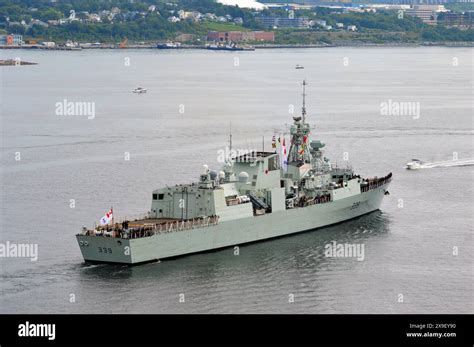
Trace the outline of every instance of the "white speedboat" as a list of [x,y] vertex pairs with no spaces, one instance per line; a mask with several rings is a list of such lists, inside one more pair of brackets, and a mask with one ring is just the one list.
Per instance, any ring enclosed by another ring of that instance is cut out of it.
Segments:
[[134,91],[131,92],[136,93],[142,94],[140,93],[146,93],[147,91],[147,89],[140,87],[138,87],[132,90]]
[[304,66],[300,65],[301,64],[297,64],[295,67],[295,69],[304,69]]
[[412,159],[411,161],[406,164],[406,169],[410,170],[414,170],[423,168],[423,162],[421,160],[417,159]]

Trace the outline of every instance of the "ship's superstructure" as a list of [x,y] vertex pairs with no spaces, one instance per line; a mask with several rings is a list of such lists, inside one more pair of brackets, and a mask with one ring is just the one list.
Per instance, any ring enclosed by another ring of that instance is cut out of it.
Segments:
[[334,168],[323,152],[324,144],[319,141],[310,139],[310,127],[306,120],[305,89],[307,83],[303,81],[303,103],[301,115],[294,116],[290,132],[289,149],[287,153],[286,139],[275,141],[273,152],[253,151],[229,158],[220,172],[211,171],[205,164],[197,182],[190,184],[161,188],[153,191],[151,207],[145,218],[108,225],[90,230],[86,228],[77,237],[84,259],[93,262],[109,262],[133,264],[246,243],[313,229],[351,219],[378,209],[391,179],[391,173],[381,178],[365,179],[356,174],[349,168]]

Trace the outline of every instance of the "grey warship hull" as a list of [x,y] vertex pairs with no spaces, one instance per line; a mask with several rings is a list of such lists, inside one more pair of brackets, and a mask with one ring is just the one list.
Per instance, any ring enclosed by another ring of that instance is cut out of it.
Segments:
[[137,264],[232,246],[274,238],[319,228],[349,220],[369,213],[378,210],[389,185],[389,181],[374,189],[331,202],[299,208],[284,210],[263,215],[232,219],[197,227],[179,229],[179,222],[175,230],[169,231],[155,231],[152,235],[138,238],[125,238],[98,236],[76,235],[83,256],[86,262],[101,263]]
[[289,130],[288,150],[285,133],[272,138],[272,151],[235,151],[232,147],[232,133],[229,138],[229,152],[220,160],[224,165],[219,173],[204,165],[198,181],[190,184],[178,184],[153,190],[151,207],[146,218],[114,223],[112,208],[101,220],[101,226],[90,229],[85,228],[76,237],[85,261],[127,264],[131,265],[259,241],[315,229],[342,222],[378,210],[392,178],[391,173],[383,177],[364,178],[356,174],[350,167],[342,168],[333,165],[323,152],[324,143],[310,138],[310,126],[306,121],[305,92],[306,82],[303,81],[303,99],[302,114],[293,116],[293,123]]

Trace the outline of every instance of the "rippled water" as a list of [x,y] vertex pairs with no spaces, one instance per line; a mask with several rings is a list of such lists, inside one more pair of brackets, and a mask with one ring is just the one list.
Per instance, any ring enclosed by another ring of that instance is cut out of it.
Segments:
[[[297,50],[261,50],[237,53],[194,51],[99,51],[63,52],[0,51],[5,59],[14,54],[39,65],[2,68],[1,161],[1,241],[39,243],[39,259],[35,263],[27,259],[1,258],[0,312],[45,313],[76,312],[85,313],[258,312],[352,313],[472,313],[473,254],[473,167],[442,167],[410,172],[402,168],[412,157],[431,162],[450,160],[455,151],[460,159],[474,158],[472,119],[472,51],[464,48],[334,48]],[[314,136],[327,144],[327,155],[342,166],[345,151],[353,168],[362,175],[381,176],[392,171],[395,177],[380,211],[342,224],[294,236],[242,246],[237,257],[230,248],[137,267],[84,264],[74,237],[82,225],[92,225],[112,204],[117,215],[131,215],[149,209],[152,188],[196,179],[203,163],[218,169],[217,152],[225,147],[231,121],[235,148],[260,150],[263,134],[269,150],[271,136],[290,124],[289,105],[301,106],[301,79],[309,80],[307,106]],[[365,246],[365,261],[324,257],[324,246],[331,241],[361,243]],[[95,103],[96,118],[55,115],[55,104],[64,100]],[[420,103],[421,116],[381,116],[380,104],[388,101]],[[137,95],[129,92],[138,85],[149,89],[147,94]],[[178,303],[179,293],[185,293],[185,303]],[[296,63],[306,66],[304,70],[294,70]],[[124,152],[130,152],[130,161],[124,161]],[[70,199],[75,199],[76,207],[70,209]],[[21,160],[15,161],[15,152],[20,152]],[[453,255],[453,247],[458,247],[458,255]]]

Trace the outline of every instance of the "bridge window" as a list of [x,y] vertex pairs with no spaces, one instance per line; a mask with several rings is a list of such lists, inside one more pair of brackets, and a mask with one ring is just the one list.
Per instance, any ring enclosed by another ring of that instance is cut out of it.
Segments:
[[158,200],[163,200],[164,198],[164,194],[158,194]]

